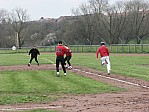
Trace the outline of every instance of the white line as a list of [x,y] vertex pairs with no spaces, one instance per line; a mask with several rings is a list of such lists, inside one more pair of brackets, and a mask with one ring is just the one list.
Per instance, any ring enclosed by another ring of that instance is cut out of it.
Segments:
[[144,88],[149,89],[149,87],[144,85],[142,86],[139,84],[134,83],[122,80],[118,79],[105,76],[99,75],[94,73],[78,70],[80,69],[74,69],[72,70],[80,71],[84,73],[92,75],[97,76],[108,79],[117,81],[118,82],[126,83],[127,84],[139,87],[143,87]]
[[54,62],[45,58],[42,58],[42,59],[50,62],[54,65],[55,65]]
[[26,110],[39,109],[56,109],[64,107],[62,106],[51,106],[41,107],[37,106],[39,107],[30,107],[26,108],[28,107],[24,108],[10,108],[0,109],[0,111],[15,111],[18,110],[16,111],[21,110]]
[[[136,84],[136,83],[128,82],[128,81],[120,80],[121,79],[111,78],[111,77],[103,76],[103,75],[95,74],[96,73],[86,72],[86,71],[81,71],[80,69],[72,69],[72,70],[80,71],[87,74],[94,75],[95,76],[101,77],[107,79],[113,80],[118,82],[126,83],[126,84],[133,85],[133,86],[142,87],[147,89],[149,89],[149,87],[144,85]],[[45,59],[46,60],[52,63],[53,64],[55,65],[53,61],[47,59]],[[44,58],[43,58],[44,59]]]

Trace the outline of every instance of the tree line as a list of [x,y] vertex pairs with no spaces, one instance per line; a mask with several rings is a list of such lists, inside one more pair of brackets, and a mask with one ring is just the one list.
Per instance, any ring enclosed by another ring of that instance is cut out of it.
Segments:
[[66,44],[74,45],[75,44],[89,45],[98,44],[102,41],[104,41],[108,44],[126,44],[132,42],[135,44],[140,44],[144,40],[148,40],[149,30],[149,4],[146,0],[118,1],[112,5],[108,3],[108,0],[90,0],[86,3],[82,3],[78,8],[72,10],[73,16],[63,16],[57,19],[47,18],[42,18],[38,21],[30,21],[29,15],[26,9],[18,8],[15,9],[10,12],[4,9],[0,9],[0,47],[11,47],[14,45],[20,48],[24,46],[26,47],[34,45],[38,45],[46,46],[58,44],[57,43],[58,40],[62,40]]

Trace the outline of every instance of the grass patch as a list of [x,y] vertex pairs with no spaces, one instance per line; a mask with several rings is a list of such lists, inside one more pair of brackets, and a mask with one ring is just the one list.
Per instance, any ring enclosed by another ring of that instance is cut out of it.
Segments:
[[59,78],[55,76],[55,71],[0,71],[0,104],[12,104],[19,103],[40,102],[44,103],[53,101],[58,98],[62,96],[60,95],[67,94],[96,94],[100,93],[111,92],[122,91],[122,89],[115,87],[111,86],[107,84],[96,81],[92,79],[77,75],[72,73],[68,73],[68,76],[63,76],[62,74]]
[[[111,71],[112,73],[119,74],[131,77],[135,77],[140,78],[144,80],[149,81],[149,73],[148,66],[142,66],[145,65],[149,65],[149,56],[137,56],[137,53],[136,56],[117,56],[113,54],[110,54],[111,67],[112,71]],[[101,66],[100,61],[100,59],[98,60],[95,59],[95,53],[73,53],[73,55],[71,61],[72,65],[75,65],[84,66],[99,70],[106,72],[107,72],[106,67]],[[19,53],[20,54],[1,54],[0,57],[0,65],[8,65],[6,66],[13,65],[20,65],[25,64],[27,65],[29,61],[30,57],[29,57],[28,53],[23,54]],[[52,64],[51,62],[52,60],[55,64],[55,53],[43,54],[41,52],[41,54],[38,58],[40,64]],[[32,64],[36,64],[37,63],[33,60]]]

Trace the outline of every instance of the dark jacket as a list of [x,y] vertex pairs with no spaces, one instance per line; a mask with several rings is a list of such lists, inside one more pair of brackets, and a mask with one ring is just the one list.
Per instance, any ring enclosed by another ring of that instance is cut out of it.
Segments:
[[29,51],[29,56],[31,53],[31,57],[38,57],[36,56],[41,54],[40,53],[38,50],[39,49],[33,48]]

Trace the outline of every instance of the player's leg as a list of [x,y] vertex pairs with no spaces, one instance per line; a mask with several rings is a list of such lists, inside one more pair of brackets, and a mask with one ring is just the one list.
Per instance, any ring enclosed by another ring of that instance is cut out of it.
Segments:
[[65,68],[67,68],[67,64],[66,63],[67,59],[67,55],[64,59],[65,63],[64,66],[65,64]]
[[36,56],[35,58],[36,63],[37,61],[38,67],[39,65],[37,58]]
[[65,63],[64,57],[61,57],[61,61],[60,59],[61,63],[61,64],[64,74],[64,76],[66,76],[66,72]]
[[29,66],[30,66],[32,61],[34,58],[35,57],[31,57],[29,62],[28,65]]
[[67,62],[69,66],[69,69],[72,69],[71,63],[70,62],[71,56],[68,56],[67,58]]
[[105,65],[106,64],[106,60],[105,62],[106,58],[105,57],[101,57],[101,65]]
[[56,75],[59,76],[59,63],[60,61],[58,56],[56,59],[56,73],[57,71]]
[[111,68],[109,56],[106,56],[107,68],[108,75],[110,75],[110,72]]

